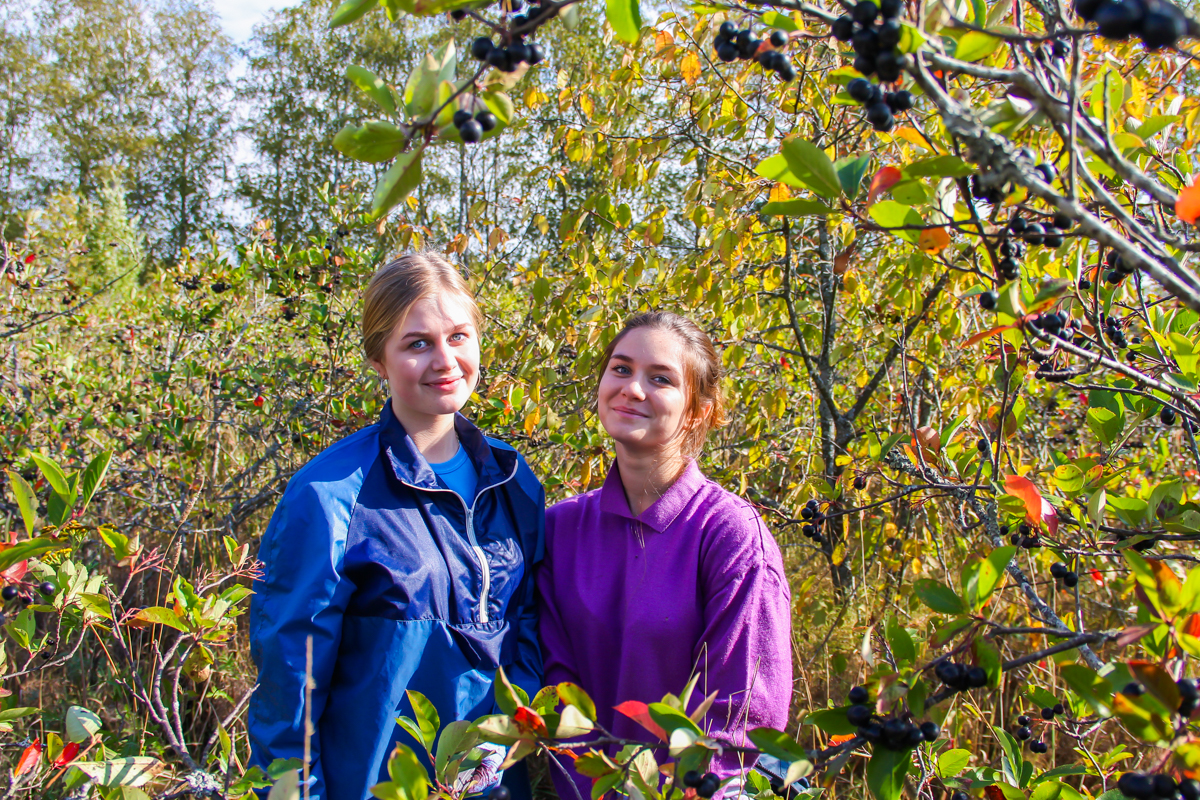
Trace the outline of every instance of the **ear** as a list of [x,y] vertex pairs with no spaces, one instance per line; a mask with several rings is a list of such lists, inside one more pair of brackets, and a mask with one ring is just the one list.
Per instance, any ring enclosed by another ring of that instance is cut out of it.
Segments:
[[689,431],[699,427],[703,424],[706,424],[712,412],[713,405],[711,401],[704,401],[697,413],[691,416],[684,428]]
[[369,363],[376,373],[378,377],[385,380],[388,378],[381,362],[377,361],[370,361]]

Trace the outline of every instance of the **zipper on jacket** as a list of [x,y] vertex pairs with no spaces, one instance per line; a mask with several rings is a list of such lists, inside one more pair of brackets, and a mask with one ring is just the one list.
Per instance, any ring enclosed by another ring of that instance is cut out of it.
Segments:
[[417,491],[442,492],[453,494],[463,505],[466,517],[466,532],[471,547],[478,561],[481,571],[482,582],[481,601],[478,622],[485,623],[489,622],[488,605],[488,597],[490,590],[490,569],[485,553],[478,543],[473,526],[475,506],[483,492],[496,488],[508,482],[514,478],[520,466],[503,480],[477,491],[474,502],[469,506],[461,495],[450,489],[420,487],[404,481],[400,482],[406,486]]

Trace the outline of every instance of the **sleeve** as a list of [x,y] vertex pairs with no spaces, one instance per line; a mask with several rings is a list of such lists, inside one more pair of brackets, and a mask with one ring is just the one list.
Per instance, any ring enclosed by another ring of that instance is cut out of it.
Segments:
[[305,685],[308,638],[312,638],[312,688],[310,716],[315,731],[311,738],[311,799],[325,798],[325,786],[320,755],[320,721],[325,707],[339,647],[343,616],[354,587],[341,573],[350,511],[353,504],[323,498],[312,484],[288,487],[265,532],[258,556],[264,565],[264,576],[255,582],[250,614],[251,655],[258,669],[258,686],[249,705],[248,729],[251,746],[251,762],[265,769],[275,758],[304,758],[305,730]]
[[[709,520],[716,529],[703,545],[700,564],[704,610],[704,631],[693,656],[702,673],[700,686],[718,695],[706,715],[708,735],[734,746],[748,746],[747,730],[762,726],[784,729],[787,722],[792,693],[791,624],[790,593],[778,547],[754,508],[740,499]],[[740,773],[752,766],[754,760],[740,753],[726,753],[713,762],[713,771],[723,778]]]
[[524,595],[518,625],[517,653],[509,680],[522,687],[531,699],[543,685],[543,664],[538,627],[538,607],[536,583],[536,575],[539,563],[544,562],[546,531],[545,492],[539,483],[539,493],[536,499],[538,514],[537,537],[533,550],[533,556],[525,566],[528,577],[524,582]]
[[556,600],[554,568],[554,545],[557,513],[553,509],[546,513],[546,555],[539,566],[537,573],[538,608],[540,612],[539,629],[544,667],[544,678],[546,686],[563,682],[580,683],[571,650],[570,640]]

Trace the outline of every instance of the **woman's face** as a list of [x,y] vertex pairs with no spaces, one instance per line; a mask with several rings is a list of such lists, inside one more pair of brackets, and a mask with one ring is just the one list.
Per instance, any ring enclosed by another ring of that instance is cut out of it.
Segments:
[[436,417],[453,414],[465,406],[478,381],[480,355],[478,335],[471,310],[465,299],[453,294],[444,293],[426,297],[416,302],[386,342],[381,360],[371,362],[377,373],[388,382],[394,408],[402,423],[407,426],[424,424]]
[[598,396],[598,413],[604,428],[615,441],[629,449],[644,453],[678,448],[687,425],[687,392],[681,343],[676,335],[670,332],[646,328],[637,328],[627,333],[618,343],[599,383]]

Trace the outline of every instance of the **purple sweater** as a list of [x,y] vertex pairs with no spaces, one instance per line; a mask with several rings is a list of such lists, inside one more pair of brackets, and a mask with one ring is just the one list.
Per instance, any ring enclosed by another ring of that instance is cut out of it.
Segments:
[[[758,726],[785,728],[792,693],[790,593],[778,547],[753,506],[704,477],[694,462],[658,501],[637,518],[630,512],[615,461],[602,488],[558,503],[547,511],[546,555],[536,579],[541,596],[540,629],[547,686],[567,680],[581,685],[595,701],[599,723],[616,736],[650,742],[656,739],[638,723],[613,710],[623,701],[659,702],[666,693],[680,694],[695,669],[700,675],[688,712],[714,691],[719,692],[702,726],[713,737],[737,746],[750,746],[744,732]],[[743,758],[729,752],[713,762],[713,770],[723,778],[741,771]],[[575,800],[575,793],[557,768],[551,768],[561,800]],[[589,798],[591,779],[574,775],[582,797]]]

